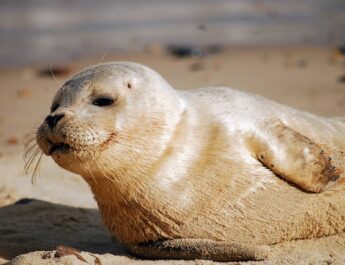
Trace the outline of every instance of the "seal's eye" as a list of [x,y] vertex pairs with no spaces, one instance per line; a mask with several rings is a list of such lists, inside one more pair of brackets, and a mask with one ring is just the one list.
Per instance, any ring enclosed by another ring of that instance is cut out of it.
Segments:
[[60,104],[56,103],[52,105],[50,110],[52,111],[50,112],[53,112],[59,108]]
[[96,99],[91,103],[94,105],[102,107],[103,106],[108,106],[113,104],[114,102],[115,101],[111,98],[107,97],[100,97]]

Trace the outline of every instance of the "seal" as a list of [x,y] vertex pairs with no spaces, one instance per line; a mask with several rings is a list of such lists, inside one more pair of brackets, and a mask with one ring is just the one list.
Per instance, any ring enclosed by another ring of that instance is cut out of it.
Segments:
[[52,157],[58,165],[83,177],[90,186],[105,224],[113,234],[136,255],[149,258],[197,259],[210,259],[218,261],[259,260],[267,257],[270,245],[286,241],[326,236],[345,230],[345,193],[344,183],[345,119],[321,117],[285,106],[259,96],[224,87],[203,88],[186,91],[176,90],[156,72],[145,66],[128,62],[112,62],[89,67],[76,74],[61,87],[54,98],[50,113],[37,131],[37,143],[45,154]]

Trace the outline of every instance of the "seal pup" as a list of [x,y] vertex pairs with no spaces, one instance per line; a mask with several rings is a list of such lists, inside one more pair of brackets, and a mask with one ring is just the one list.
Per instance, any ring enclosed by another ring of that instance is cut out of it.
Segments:
[[81,175],[90,186],[105,224],[113,234],[137,256],[152,258],[211,259],[216,261],[259,260],[268,256],[269,245],[291,240],[312,238],[335,234],[345,229],[344,157],[345,143],[345,120],[340,118],[324,118],[285,106],[259,96],[224,87],[203,88],[186,91],[175,90],[156,72],[145,66],[128,62],[114,62],[96,65],[85,69],[75,75],[62,86],[54,97],[50,113],[37,131],[37,143],[45,154],[52,157],[57,164],[70,171]]

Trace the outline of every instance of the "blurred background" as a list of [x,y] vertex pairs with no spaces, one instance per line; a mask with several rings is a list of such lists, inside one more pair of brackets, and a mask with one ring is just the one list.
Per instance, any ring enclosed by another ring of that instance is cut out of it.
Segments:
[[142,50],[151,45],[220,45],[243,46],[285,46],[290,45],[333,46],[345,44],[345,0],[339,0],[152,0],[105,0],[101,1],[87,0],[22,0],[18,1],[8,0],[0,0],[0,67],[19,66],[40,62],[61,62],[82,57],[113,52],[117,53]]

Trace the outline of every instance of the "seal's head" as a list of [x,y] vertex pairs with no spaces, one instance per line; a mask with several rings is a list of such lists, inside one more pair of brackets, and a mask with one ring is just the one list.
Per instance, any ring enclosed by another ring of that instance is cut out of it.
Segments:
[[[123,62],[116,63],[105,63],[87,68],[76,74],[61,87],[55,96],[51,107],[51,111],[37,131],[37,143],[46,155],[51,156],[59,166],[73,172],[85,176],[94,171],[100,163],[104,165],[111,163],[113,169],[125,166],[144,157],[154,156],[149,150],[155,151],[155,146],[159,147],[166,135],[168,120],[178,114],[181,103],[175,92],[165,80],[152,70],[139,64]],[[146,150],[144,155],[141,150]]]

